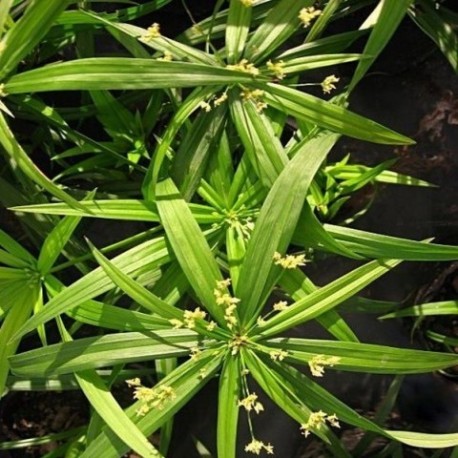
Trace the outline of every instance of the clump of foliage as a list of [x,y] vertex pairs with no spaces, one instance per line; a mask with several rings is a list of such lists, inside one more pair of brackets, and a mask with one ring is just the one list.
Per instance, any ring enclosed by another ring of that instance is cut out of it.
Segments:
[[[458,434],[438,435],[389,430],[359,414],[320,386],[320,377],[333,370],[409,375],[457,365],[457,355],[396,348],[363,343],[339,313],[340,304],[372,306],[372,301],[356,296],[362,289],[403,261],[446,261],[458,258],[458,247],[402,239],[331,224],[350,194],[370,183],[389,182],[419,185],[428,184],[387,170],[391,162],[374,167],[351,164],[348,158],[334,165],[326,157],[342,135],[380,144],[411,145],[412,140],[349,110],[348,97],[407,14],[435,40],[456,68],[456,36],[449,25],[453,14],[427,0],[342,1],[282,0],[216,0],[212,15],[173,38],[167,35],[167,25],[154,19],[171,0],[154,0],[106,12],[98,3],[55,0],[3,0],[0,9],[0,145],[9,163],[0,176],[0,201],[20,217],[21,229],[0,232],[1,327],[0,332],[0,392],[19,389],[81,389],[94,409],[88,426],[68,433],[65,444],[51,456],[118,457],[130,449],[145,457],[167,455],[175,413],[213,378],[219,379],[217,435],[217,457],[234,457],[238,446],[250,453],[274,453],[277,446],[256,431],[256,414],[262,415],[263,405],[250,387],[253,379],[270,399],[296,421],[302,434],[319,436],[335,456],[352,456],[336,435],[341,421],[404,444],[433,448],[457,446]],[[314,251],[359,260],[360,266],[324,286],[314,285],[303,268]],[[143,222],[146,230],[101,247],[81,238],[77,228],[83,218],[107,219],[107,228],[115,230],[118,221]],[[358,30],[327,35],[327,26],[370,4],[372,12]],[[346,88],[333,73],[320,82],[308,80],[308,71],[351,62],[357,66]],[[328,340],[289,337],[289,331],[314,319],[331,335]],[[123,410],[112,394],[113,387],[127,379],[137,401]],[[237,445],[237,427],[241,412],[248,415],[253,441]],[[362,54],[345,51],[362,36],[367,38]],[[334,96],[327,100],[307,92],[310,85]],[[146,438],[160,429],[160,445],[156,449]],[[31,440],[1,444],[4,449],[30,445]],[[34,349],[20,350],[28,338],[35,338]],[[140,27],[144,16],[152,19],[151,27]],[[108,52],[100,47],[103,41],[113,43]]]

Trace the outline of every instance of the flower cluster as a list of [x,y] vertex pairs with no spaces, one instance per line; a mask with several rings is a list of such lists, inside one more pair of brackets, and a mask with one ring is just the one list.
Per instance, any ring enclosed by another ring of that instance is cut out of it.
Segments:
[[[180,328],[185,327],[189,329],[195,329],[196,320],[201,319],[205,319],[206,315],[207,315],[205,311],[201,310],[198,306],[195,310],[188,310],[184,311],[183,317],[184,317],[183,321],[176,319],[170,319],[169,322],[173,325],[176,330]],[[210,326],[211,322],[207,327]]]
[[258,396],[254,393],[249,393],[244,399],[240,400],[238,404],[239,406],[243,406],[247,412],[251,412],[253,410],[258,414],[264,410],[262,403],[258,401]]
[[302,433],[306,438],[310,434],[311,430],[319,430],[324,424],[329,423],[332,427],[341,428],[337,417],[335,414],[331,415],[327,415],[325,412],[321,411],[313,412],[311,413],[306,423],[302,424],[300,428]]
[[254,0],[240,0],[240,1],[245,7],[249,7],[253,6],[253,4]]
[[275,361],[283,361],[285,357],[289,356],[288,355],[288,352],[283,350],[273,350],[269,352],[269,354],[270,358]]
[[[220,95],[220,96],[213,100],[213,106],[216,107],[220,106],[222,104],[226,101],[228,97],[226,92],[225,92]],[[212,110],[211,100],[209,101],[201,101],[199,105],[199,107],[208,113]]]
[[311,372],[313,376],[322,377],[324,373],[324,368],[327,366],[332,367],[340,361],[340,358],[335,356],[315,355],[308,363]]
[[225,66],[227,69],[239,71],[246,73],[248,73],[254,76],[260,75],[259,74],[259,69],[254,66],[255,65],[251,63],[246,59],[242,59],[239,63]]
[[4,97],[8,95],[7,94],[5,91],[5,84],[1,83],[0,86],[0,97]]
[[321,15],[322,11],[316,9],[312,6],[313,7],[308,7],[301,9],[298,16],[304,27],[308,27],[314,19]]
[[285,301],[280,301],[273,304],[273,310],[279,312],[287,309],[288,307],[288,303]]
[[259,89],[252,89],[244,88],[242,91],[242,98],[244,102],[251,101],[255,103],[256,109],[258,112],[262,112],[267,106],[267,104],[261,99],[264,95],[264,91]]
[[233,356],[237,355],[239,351],[241,346],[245,345],[248,341],[248,340],[247,336],[243,335],[241,336],[235,336],[228,344],[228,346],[231,350],[231,355]]
[[125,382],[131,387],[134,387],[134,398],[143,402],[143,403],[137,411],[137,415],[143,416],[152,409],[156,408],[159,410],[163,409],[166,403],[176,398],[176,394],[173,388],[168,385],[161,385],[153,388],[149,388],[142,385],[139,378],[134,378]]
[[328,75],[320,84],[322,88],[323,92],[323,93],[328,94],[337,87],[333,84],[336,83],[341,79],[333,75]]
[[150,41],[161,36],[160,29],[160,25],[157,23],[153,23],[146,31],[146,32],[141,38],[145,41]]
[[286,255],[284,258],[279,252],[275,252],[273,257],[275,265],[279,265],[285,269],[293,269],[299,266],[304,266],[306,262],[306,258],[305,254],[297,255]]
[[226,279],[221,281],[217,281],[217,285],[213,292],[216,300],[216,304],[224,307],[224,318],[229,329],[232,330],[237,323],[237,318],[235,314],[236,309],[240,299],[233,297],[227,292],[227,288],[230,284],[230,279]]
[[285,75],[284,68],[284,61],[280,60],[274,63],[270,59],[267,63],[267,67],[269,71],[270,71],[274,74],[277,79],[283,79],[284,75]]
[[173,55],[172,53],[168,51],[164,51],[164,55],[156,60],[161,61],[169,62],[173,60]]
[[264,450],[268,454],[272,455],[274,454],[273,447],[270,443],[266,444],[264,442],[254,439],[250,442],[250,443],[245,446],[245,451],[248,452],[252,453],[256,455],[260,455],[261,451]]

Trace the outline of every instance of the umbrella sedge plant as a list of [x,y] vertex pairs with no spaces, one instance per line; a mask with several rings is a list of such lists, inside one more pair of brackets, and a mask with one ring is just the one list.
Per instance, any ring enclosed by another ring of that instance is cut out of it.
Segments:
[[[231,458],[243,453],[281,454],[281,444],[274,444],[256,428],[256,417],[265,410],[252,381],[297,424],[298,432],[323,440],[333,456],[353,456],[339,438],[339,427],[344,423],[413,447],[444,448],[458,445],[458,433],[434,434],[389,430],[361,415],[320,386],[320,378],[334,370],[397,375],[430,372],[458,364],[456,355],[362,343],[340,312],[341,306],[381,304],[358,296],[360,291],[403,261],[450,261],[458,258],[458,247],[410,240],[358,230],[333,223],[346,199],[361,187],[379,182],[423,186],[431,184],[389,170],[391,161],[372,167],[351,163],[351,157],[334,164],[327,157],[342,135],[387,145],[410,145],[413,140],[349,110],[348,97],[383,49],[405,16],[409,16],[435,41],[453,67],[455,34],[448,26],[452,13],[404,0],[371,1],[372,10],[359,29],[328,35],[329,23],[343,19],[363,7],[359,1],[237,0],[215,2],[213,14],[173,38],[166,35],[167,25],[153,20],[170,1],[150,1],[111,12],[92,9],[92,2],[22,1],[7,0],[0,5],[0,143],[9,165],[0,176],[1,203],[20,216],[23,244],[5,231],[0,232],[1,327],[0,332],[0,391],[80,389],[93,409],[88,426],[44,437],[2,443],[0,449],[18,448],[60,439],[66,443],[51,456],[119,457],[131,449],[143,457],[167,456],[175,414],[212,379],[218,378],[216,456]],[[85,217],[117,221],[144,222],[148,229],[102,247],[76,229]],[[314,252],[353,259],[359,266],[322,287],[308,279],[306,265]],[[356,68],[347,88],[332,73],[319,82],[308,81],[309,71],[352,62]],[[330,334],[328,340],[292,337],[290,331],[314,320]],[[113,394],[116,384],[127,382],[136,401],[123,410]],[[236,434],[241,414],[247,417],[251,440],[241,445]],[[44,173],[33,152],[37,147],[53,165]],[[58,95],[71,92],[81,104],[60,106]],[[108,55],[100,56],[96,44],[103,39],[115,43]],[[357,38],[366,40],[362,54],[345,52]],[[306,92],[312,84],[327,94],[338,94],[327,100]],[[36,348],[24,351],[21,343],[36,333]],[[139,19],[149,14],[153,25],[141,28]],[[160,439],[154,446],[147,438],[160,430]],[[96,124],[100,130],[97,134],[87,126]],[[89,327],[91,336],[80,334]]]

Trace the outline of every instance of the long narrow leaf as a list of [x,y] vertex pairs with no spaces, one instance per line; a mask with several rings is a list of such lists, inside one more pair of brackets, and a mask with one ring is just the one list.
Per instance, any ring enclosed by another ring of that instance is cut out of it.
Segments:
[[99,368],[127,362],[144,361],[159,358],[166,358],[172,356],[183,356],[189,353],[190,348],[197,346],[199,342],[199,338],[196,333],[186,330],[169,329],[139,333],[134,332],[128,333],[109,334],[98,337],[83,338],[69,342],[51,345],[15,355],[10,360],[12,370],[16,375],[25,376],[40,376],[64,374],[82,370]]
[[265,93],[264,97],[267,103],[278,110],[284,111],[290,115],[333,131],[352,137],[376,143],[387,144],[410,144],[415,143],[411,139],[382,126],[375,122],[354,113],[340,106],[322,100],[309,94],[287,87],[272,83],[268,83],[265,88]]
[[354,270],[312,293],[292,305],[269,320],[264,324],[260,325],[261,333],[264,337],[271,336],[302,323],[310,320],[330,310],[340,303],[359,292],[366,286],[381,276],[401,262],[394,260],[376,260],[355,269]]
[[176,187],[170,178],[157,184],[157,205],[161,220],[176,257],[196,294],[204,306],[219,323],[225,326],[224,311],[222,307],[216,305],[214,291],[217,282],[223,279],[213,254],[202,232]]
[[[307,189],[320,165],[338,138],[335,134],[326,133],[302,145],[299,151],[283,170],[273,185],[263,205],[252,235],[247,246],[247,253],[240,271],[240,276],[236,292],[243,305],[241,312],[243,317],[252,321],[256,319],[256,313],[262,306],[262,301],[265,291],[270,291],[278,274],[278,267],[273,265],[273,257],[275,252],[284,252],[289,243],[299,216],[305,197]],[[277,271],[275,276],[270,272]]]
[[[223,84],[252,83],[254,77],[247,73],[209,65],[130,58],[87,58],[55,64],[21,73],[10,78],[5,84],[5,92],[9,94],[16,94],[28,92],[33,92],[73,90],[104,90],[169,88],[203,86],[217,86]],[[261,81],[267,79],[258,75],[257,79]]]

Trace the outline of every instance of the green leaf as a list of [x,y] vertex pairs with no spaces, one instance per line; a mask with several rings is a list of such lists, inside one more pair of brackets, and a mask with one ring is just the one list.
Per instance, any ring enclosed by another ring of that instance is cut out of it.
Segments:
[[281,0],[270,10],[267,16],[248,41],[245,47],[246,50],[243,56],[253,63],[257,63],[271,54],[285,42],[300,26],[300,22],[298,17],[300,9],[309,6],[313,5],[313,0]]
[[[101,200],[79,201],[79,208],[75,208],[65,203],[59,203],[28,205],[10,208],[10,210],[27,213],[38,213],[56,215],[62,215],[121,220],[136,221],[159,222],[159,217],[156,204],[142,200],[128,199],[113,199],[111,200]],[[217,223],[221,221],[222,216],[216,214],[214,208],[202,205],[190,203],[189,207],[196,220],[201,224],[208,224]]]
[[252,12],[252,8],[246,6],[239,0],[231,0],[230,3],[225,34],[225,39],[227,60],[229,64],[234,64],[239,61],[243,52],[248,34],[251,21]]
[[[10,78],[5,84],[5,92],[11,94],[30,92],[76,90],[117,90],[126,89],[135,90],[159,88],[169,88],[203,86],[217,86],[223,84],[252,83],[254,78],[249,74],[220,67],[200,64],[177,62],[170,62],[147,59],[129,58],[87,58],[50,65],[21,73]],[[257,80],[261,81],[267,79],[258,75]]]
[[[8,31],[4,36],[2,40],[2,51],[0,54],[0,80],[4,80],[5,76],[12,72],[15,68],[43,38],[55,20],[68,5],[70,2],[67,0],[36,0],[30,4],[24,14]],[[0,24],[0,30],[4,25]]]
[[289,87],[277,85],[279,84],[269,83],[264,86],[259,86],[260,89],[265,89],[264,99],[269,105],[298,119],[313,123],[317,125],[348,136],[376,143],[387,144],[413,144],[414,141],[383,126],[362,116],[356,114],[342,107]]
[[397,318],[411,316],[415,316],[419,317],[428,316],[451,315],[458,315],[458,301],[450,300],[448,301],[444,301],[428,303],[417,305],[392,312],[387,314],[380,317],[380,319]]
[[282,61],[282,69],[286,75],[290,76],[299,73],[319,68],[322,68],[356,61],[361,59],[362,55],[360,54],[326,54],[322,55],[317,55],[300,57]]
[[141,333],[136,332],[109,334],[97,337],[82,338],[74,341],[51,345],[15,355],[10,360],[12,370],[16,376],[39,376],[56,375],[109,366],[124,363],[187,355],[190,349],[199,345],[199,338],[196,333],[188,330],[169,329],[169,330],[146,331]]
[[[267,365],[264,361],[253,352],[243,351],[243,356],[253,377],[269,397],[292,418],[300,424],[305,424],[312,412],[309,403],[299,390],[296,389],[295,384],[286,379],[280,371],[283,367],[281,364],[275,363]],[[327,425],[323,424],[320,428],[315,428],[311,431],[322,439],[335,457],[350,457],[349,453],[344,449],[342,444]],[[322,410],[323,406],[320,406],[318,410]]]
[[214,291],[217,282],[223,279],[210,247],[196,221],[190,211],[187,204],[182,198],[172,180],[168,179],[157,184],[156,201],[161,220],[174,253],[190,284],[202,304],[219,324],[226,327],[223,308],[217,305],[215,301]]
[[[140,405],[140,400],[127,409],[126,412],[131,419],[136,423],[144,435],[148,437],[171,417],[212,378],[221,365],[222,355],[214,350],[209,350],[201,354],[198,360],[190,360],[181,365],[170,374],[163,379],[156,387],[163,385],[171,386],[175,393],[176,397],[165,404],[162,410],[153,409],[144,416],[137,416],[135,412]],[[104,428],[103,432],[92,442],[81,456],[81,458],[91,458],[97,456],[102,456],[105,458],[117,458],[128,450],[116,436],[116,435],[106,428]]]
[[79,202],[72,197],[52,182],[49,178],[45,176],[29,157],[17,141],[10,129],[5,119],[3,114],[0,113],[0,141],[5,151],[10,158],[13,169],[14,168],[18,167],[26,176],[56,197],[65,202],[70,206],[80,209]]
[[271,123],[267,117],[257,111],[253,102],[249,101],[242,101],[239,94],[232,94],[230,102],[231,115],[248,157],[253,167],[264,186],[271,187],[278,176],[288,162],[288,158],[279,140],[273,130]]
[[[284,271],[279,280],[279,284],[288,294],[291,298],[297,301],[305,297],[318,289],[302,271],[298,269]],[[340,340],[358,342],[358,339],[351,328],[334,309],[329,311],[315,319],[331,334],[338,338]]]
[[241,384],[241,375],[240,358],[237,355],[233,356],[228,356],[225,360],[220,378],[218,401],[217,438],[218,458],[232,458],[236,456],[237,434],[237,429],[239,413],[239,408],[238,401],[240,400]]
[[348,89],[350,93],[366,73],[372,64],[382,51],[396,30],[407,11],[413,0],[383,0],[378,6],[379,10],[376,11],[376,22],[371,33],[364,49],[363,53],[367,58],[360,61],[354,73]]
[[181,103],[174,116],[168,124],[161,141],[154,152],[153,157],[144,180],[142,187],[142,191],[147,201],[154,201],[155,188],[161,171],[161,168],[167,153],[172,143],[176,138],[179,131],[184,124],[195,110],[199,107],[200,103],[212,94],[215,88],[197,88]]
[[104,256],[91,244],[90,245],[91,251],[99,264],[115,284],[130,297],[140,305],[146,309],[162,317],[167,318],[182,319],[182,312],[161,299],[125,274]]
[[99,22],[106,25],[111,34],[114,31],[123,33],[118,41],[122,44],[126,36],[134,38],[138,40],[145,45],[156,50],[169,53],[176,59],[185,60],[195,63],[199,63],[209,65],[217,65],[217,60],[208,53],[202,51],[195,47],[192,47],[169,38],[162,35],[149,39],[144,38],[149,33],[146,29],[130,24],[117,24],[101,16],[86,12],[85,14]]
[[[24,248],[16,241],[4,231],[0,229],[0,246],[1,246],[17,259],[17,262],[24,263],[24,267],[27,266],[34,265],[36,261],[34,257]],[[22,265],[16,267],[23,267]]]
[[177,185],[184,199],[189,202],[198,187],[201,179],[205,172],[210,156],[214,151],[219,143],[226,119],[226,106],[215,107],[211,112],[203,112],[196,118],[174,157],[172,168],[170,174],[174,181]]
[[0,398],[3,396],[6,382],[10,367],[8,358],[14,354],[19,345],[20,340],[14,337],[17,331],[29,317],[33,309],[35,304],[40,296],[39,292],[40,290],[38,286],[32,287],[25,283],[22,288],[15,293],[13,305],[8,312],[0,328]]
[[63,249],[68,242],[76,228],[81,221],[81,217],[67,216],[60,221],[52,231],[48,234],[41,247],[39,256],[37,262],[37,269],[43,276],[47,275],[54,264],[61,254]]
[[81,323],[85,323],[94,326],[122,331],[137,331],[165,329],[170,329],[170,322],[164,318],[132,310],[128,310],[118,307],[94,301],[88,301],[68,311],[66,314],[75,320]]
[[339,419],[356,426],[364,430],[368,430],[387,437],[393,439],[400,441],[409,445],[428,448],[438,448],[456,445],[458,440],[458,434],[425,434],[421,433],[384,430],[374,423],[358,414],[358,413],[333,396],[318,384],[314,382],[294,368],[286,366],[273,361],[269,358],[261,355],[260,359],[263,363],[276,371],[282,379],[282,387],[286,384],[301,398],[304,398],[315,410],[323,410],[329,413],[336,413]]
[[317,317],[333,308],[340,303],[357,293],[369,284],[381,276],[401,262],[394,260],[375,260],[353,270],[296,302],[270,319],[264,325],[259,325],[260,335],[267,337],[281,332]]
[[251,322],[255,321],[266,297],[276,280],[279,270],[273,263],[274,252],[284,253],[289,243],[301,211],[308,188],[317,170],[337,139],[338,135],[325,133],[315,138],[299,144],[298,151],[285,167],[273,185],[262,207],[254,229],[247,246],[246,256],[241,268],[239,280],[236,291],[236,296],[240,298],[244,308],[239,310],[242,318]]
[[347,248],[366,257],[373,258],[387,257],[411,261],[441,261],[456,260],[458,257],[458,246],[432,244],[427,242],[417,241],[378,234],[346,227],[325,224],[324,227],[328,233]]
[[408,349],[354,342],[338,342],[330,340],[324,340],[289,338],[277,338],[263,342],[269,350],[272,347],[288,351],[288,361],[306,364],[316,355],[337,356],[339,360],[333,367],[340,370],[384,374],[407,374],[428,372],[449,367],[458,364],[458,356],[452,354]]
[[[60,293],[51,299],[42,310],[25,323],[25,324],[18,332],[16,338],[34,330],[40,325],[77,306],[113,288],[114,284],[101,267],[99,267],[66,288]],[[154,270],[155,267],[170,260],[169,254],[163,238],[157,238],[146,242],[126,251],[111,261],[127,275],[132,275],[148,266],[150,270]]]
[[110,428],[125,444],[143,457],[147,458],[161,457],[159,453],[124,412],[111,393],[103,380],[95,371],[86,371],[74,373],[79,385],[95,410]]
[[435,10],[430,3],[423,0],[421,0],[409,11],[409,15],[414,21],[437,45],[448,60],[455,72],[458,72],[458,36],[454,30],[454,24],[441,15],[440,10]]

